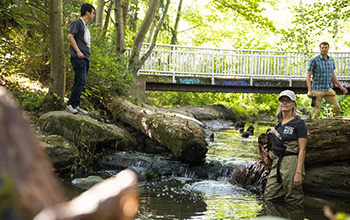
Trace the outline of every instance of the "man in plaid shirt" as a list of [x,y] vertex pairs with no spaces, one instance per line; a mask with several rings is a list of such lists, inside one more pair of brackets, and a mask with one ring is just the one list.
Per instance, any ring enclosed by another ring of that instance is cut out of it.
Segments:
[[[320,55],[315,56],[310,60],[309,65],[307,71],[307,77],[306,81],[308,89],[308,93],[307,94],[309,98],[316,97],[315,105],[313,111],[313,119],[317,119],[319,117],[320,113],[321,102],[323,98],[333,107],[333,115],[336,116],[340,115],[340,106],[337,100],[336,93],[332,88],[334,83],[342,90],[344,94],[348,94],[348,90],[340,84],[335,74],[335,66],[334,59],[328,55],[329,46],[328,42],[323,42],[319,45],[320,49]],[[312,75],[312,81],[310,80]]]

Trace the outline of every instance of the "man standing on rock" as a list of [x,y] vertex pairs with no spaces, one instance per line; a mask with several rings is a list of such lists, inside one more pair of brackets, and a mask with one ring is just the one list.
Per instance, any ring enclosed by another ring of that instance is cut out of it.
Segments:
[[[336,116],[340,115],[340,106],[337,100],[336,92],[332,88],[334,83],[342,90],[344,94],[347,94],[348,90],[340,84],[335,74],[335,66],[334,59],[330,56],[328,56],[329,45],[328,42],[323,42],[319,45],[320,49],[320,55],[315,56],[311,59],[308,67],[306,83],[307,83],[308,92],[307,94],[309,98],[316,97],[315,103],[313,111],[313,119],[318,119],[320,112],[321,102],[323,98],[333,107],[333,115]],[[312,81],[310,80],[312,75]]]
[[68,36],[68,40],[70,44],[70,49],[71,61],[75,74],[74,84],[71,91],[71,96],[67,104],[66,110],[71,113],[75,114],[80,113],[85,115],[89,113],[79,106],[82,91],[87,81],[87,77],[90,65],[90,32],[87,26],[88,22],[92,21],[95,16],[95,8],[90,4],[85,3],[80,7],[81,14],[81,18],[76,20],[71,23],[69,32]]

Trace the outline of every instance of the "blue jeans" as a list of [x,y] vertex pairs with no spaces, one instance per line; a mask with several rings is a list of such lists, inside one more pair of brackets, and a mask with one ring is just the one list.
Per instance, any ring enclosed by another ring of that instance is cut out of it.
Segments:
[[74,84],[71,91],[71,96],[68,102],[68,105],[72,105],[72,107],[76,108],[80,103],[81,94],[83,89],[87,82],[87,77],[89,69],[90,64],[89,60],[85,58],[81,59],[76,57],[71,57],[71,61],[75,74]]

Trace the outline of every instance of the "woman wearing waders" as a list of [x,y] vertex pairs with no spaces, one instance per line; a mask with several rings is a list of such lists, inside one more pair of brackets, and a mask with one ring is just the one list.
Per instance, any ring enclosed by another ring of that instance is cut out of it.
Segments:
[[[304,164],[307,140],[307,128],[305,122],[296,114],[296,100],[294,92],[290,90],[286,90],[281,92],[278,99],[279,103],[277,114],[278,121],[276,126],[269,131],[271,134],[272,151],[274,154],[271,170],[268,178],[265,190],[264,197],[267,201],[271,201],[271,204],[285,204],[282,207],[286,208],[288,214],[284,213],[282,217],[287,217],[291,219],[304,219],[300,214],[303,214],[303,197],[302,182],[305,173],[304,168]],[[274,205],[274,211],[277,211]]]

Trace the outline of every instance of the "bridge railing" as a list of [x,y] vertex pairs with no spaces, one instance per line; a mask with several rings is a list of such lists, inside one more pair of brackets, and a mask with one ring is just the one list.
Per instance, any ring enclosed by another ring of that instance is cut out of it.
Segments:
[[[232,49],[209,48],[201,47],[193,47],[174,45],[160,45],[155,46],[150,56],[139,71],[139,75],[144,75],[167,76],[172,77],[174,84],[176,81],[176,77],[210,77],[212,80],[212,84],[215,84],[215,78],[249,78],[251,82],[255,79],[277,79],[292,80],[305,79],[309,60],[318,53],[289,52],[285,51],[252,50]],[[334,58],[336,66],[336,73],[339,80],[350,80],[350,52],[330,52],[329,54]],[[144,43],[142,49],[142,53],[146,52],[151,44]]]

